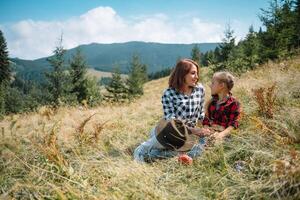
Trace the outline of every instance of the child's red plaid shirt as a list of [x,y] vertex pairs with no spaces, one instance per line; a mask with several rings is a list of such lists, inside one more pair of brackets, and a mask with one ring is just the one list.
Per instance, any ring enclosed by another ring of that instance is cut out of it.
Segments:
[[213,124],[224,126],[222,127],[227,128],[229,126],[234,126],[232,127],[237,128],[239,126],[238,122],[240,111],[240,105],[238,101],[230,94],[230,95],[220,102],[218,104],[218,95],[213,95],[212,98],[211,102],[209,103],[208,108],[203,121],[203,125],[207,125],[210,126],[215,125]]

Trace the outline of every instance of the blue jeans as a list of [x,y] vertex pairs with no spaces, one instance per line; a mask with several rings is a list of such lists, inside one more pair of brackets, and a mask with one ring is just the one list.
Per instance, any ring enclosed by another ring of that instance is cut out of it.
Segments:
[[[150,139],[144,142],[135,149],[134,154],[134,160],[138,161],[139,162],[149,162],[153,161],[157,159],[163,159],[173,157],[178,155],[180,153],[177,151],[169,150],[167,149],[158,142],[155,136],[155,129],[154,127],[151,131],[150,135]],[[197,157],[198,156],[203,152],[204,146],[206,142],[205,138],[200,138],[198,143],[194,145],[190,151],[186,152],[187,155],[193,158]]]

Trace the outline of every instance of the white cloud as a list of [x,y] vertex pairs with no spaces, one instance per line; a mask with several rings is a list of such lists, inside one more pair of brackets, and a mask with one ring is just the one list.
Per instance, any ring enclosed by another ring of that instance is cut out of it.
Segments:
[[75,17],[62,21],[41,21],[25,20],[12,24],[1,25],[8,44],[8,48],[11,57],[18,57],[26,59],[34,59],[51,55],[53,50],[57,44],[58,39],[63,32],[63,46],[68,49],[75,47],[81,44],[86,44],[94,42],[99,43],[107,43],[133,41],[142,41],[168,43],[184,43],[207,42],[220,42],[223,34],[224,27],[215,23],[205,22],[198,18],[181,18],[177,20],[163,14],[157,14],[150,16],[135,17],[134,19],[127,19],[120,17],[111,7],[97,7],[87,12],[80,16]]

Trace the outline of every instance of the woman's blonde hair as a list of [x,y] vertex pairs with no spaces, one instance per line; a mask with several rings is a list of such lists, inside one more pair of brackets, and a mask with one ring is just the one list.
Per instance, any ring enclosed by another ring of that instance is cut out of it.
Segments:
[[234,77],[231,73],[227,72],[216,72],[215,74],[214,72],[213,78],[216,78],[219,83],[225,83],[226,87],[230,92],[234,85]]

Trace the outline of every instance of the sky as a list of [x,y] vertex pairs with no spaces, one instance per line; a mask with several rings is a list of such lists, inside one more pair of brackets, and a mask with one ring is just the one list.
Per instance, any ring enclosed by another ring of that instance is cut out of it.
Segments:
[[192,43],[219,42],[223,39],[225,27],[229,25],[233,30],[237,41],[243,39],[246,35],[250,26],[253,25],[256,32],[262,25],[258,17],[261,12],[260,8],[267,9],[269,6],[269,0],[253,0],[249,1],[243,0],[0,0],[0,29],[3,33],[6,40],[10,57],[16,57],[24,59],[35,59],[52,55],[55,48],[58,44],[59,38],[63,35],[63,46],[67,49],[73,48],[79,45],[94,43],[115,43],[131,41],[138,41],[168,43],[181,43],[188,44]]

